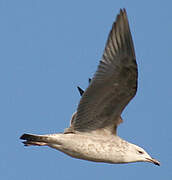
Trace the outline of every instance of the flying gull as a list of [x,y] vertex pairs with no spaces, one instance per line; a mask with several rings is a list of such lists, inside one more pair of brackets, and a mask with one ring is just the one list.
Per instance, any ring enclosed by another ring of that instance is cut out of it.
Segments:
[[115,163],[146,162],[150,162],[160,166],[160,162],[154,159],[142,148],[134,144],[128,142],[117,136],[117,126],[122,122],[121,113],[130,101],[135,96],[137,89],[137,83],[138,73],[134,47],[128,22],[126,10],[125,9],[121,9],[113,25],[108,38],[103,55],[96,72],[94,76],[91,80],[87,89],[84,91],[80,88],[80,92],[82,96],[78,106],[77,110],[73,115],[71,119],[71,123],[69,128],[65,129],[64,133],[50,134],[44,135],[24,134],[19,138],[23,140],[24,145],[28,146],[32,145],[37,146],[48,146],[56,149],[72,157],[96,162]]

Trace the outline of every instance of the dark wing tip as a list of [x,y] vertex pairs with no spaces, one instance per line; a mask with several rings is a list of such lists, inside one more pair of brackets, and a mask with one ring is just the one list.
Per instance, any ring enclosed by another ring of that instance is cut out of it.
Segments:
[[83,95],[84,91],[85,90],[82,90],[78,85],[77,88],[81,96]]
[[109,35],[108,40],[106,44],[105,51],[105,57],[111,58],[119,54],[123,54],[125,53],[131,57],[133,57],[135,60],[135,55],[134,46],[130,30],[129,23],[126,10],[125,8],[121,9],[120,10],[120,11],[116,18],[116,21],[113,23],[112,28]]
[[126,9],[124,8],[120,8],[120,13],[125,13],[126,15]]
[[88,79],[89,85],[91,82],[91,78]]

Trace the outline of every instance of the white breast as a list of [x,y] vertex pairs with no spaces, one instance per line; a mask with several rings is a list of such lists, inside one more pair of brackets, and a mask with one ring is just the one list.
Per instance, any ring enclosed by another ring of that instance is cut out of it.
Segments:
[[[51,147],[61,151],[73,157],[86,160],[100,162],[117,163],[121,162],[122,156],[123,158],[124,150],[125,146],[123,145],[127,142],[117,137],[119,136],[111,136],[107,137],[101,136],[94,136],[82,134],[57,134],[59,135],[53,137],[59,142],[48,145]],[[120,148],[123,147],[122,149]]]

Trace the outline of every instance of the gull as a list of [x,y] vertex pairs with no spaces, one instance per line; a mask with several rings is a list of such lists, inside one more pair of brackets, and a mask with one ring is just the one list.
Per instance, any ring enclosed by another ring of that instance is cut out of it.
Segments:
[[48,146],[56,149],[72,157],[89,161],[109,163],[117,164],[121,163],[142,162],[148,162],[153,163],[156,165],[160,165],[159,161],[153,158],[142,148],[124,140],[117,135],[117,127],[122,121],[121,114],[126,106],[135,95],[137,90],[137,86],[138,72],[134,47],[128,21],[127,14],[125,9],[120,9],[120,10],[109,34],[103,55],[96,72],[90,82],[88,87],[84,92],[80,87],[81,98],[76,112],[72,116],[70,126],[62,133],[42,135],[28,134],[24,134],[19,138],[22,139],[25,146]]

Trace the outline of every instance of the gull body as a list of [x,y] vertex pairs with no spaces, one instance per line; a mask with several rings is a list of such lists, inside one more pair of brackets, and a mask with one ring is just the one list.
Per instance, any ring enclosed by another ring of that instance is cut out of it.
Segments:
[[87,160],[97,162],[112,163],[116,164],[120,163],[127,163],[140,161],[151,162],[159,166],[159,162],[156,160],[151,158],[142,148],[138,146],[128,142],[119,137],[119,136],[99,134],[92,135],[85,133],[76,134],[70,133],[67,134],[61,133],[57,134],[39,135],[24,134],[22,138],[23,139],[28,139],[28,143],[24,143],[28,146],[31,145],[45,146],[45,145],[58,150],[70,156],[75,158]]
[[121,10],[114,23],[110,32],[103,55],[96,72],[94,76],[91,80],[87,89],[84,91],[80,88],[78,88],[82,96],[78,106],[77,111],[73,114],[69,128],[65,129],[64,133],[51,134],[47,135],[43,135],[23,134],[20,138],[26,141],[22,142],[27,146],[33,145],[38,146],[48,146],[56,149],[72,157],[96,162],[115,163],[146,162],[150,162],[160,166],[160,162],[154,159],[142,148],[124,140],[117,135],[117,127],[122,121],[121,114],[123,110],[135,95],[137,90],[137,79],[138,73],[136,60],[133,43],[129,26],[126,9]]

